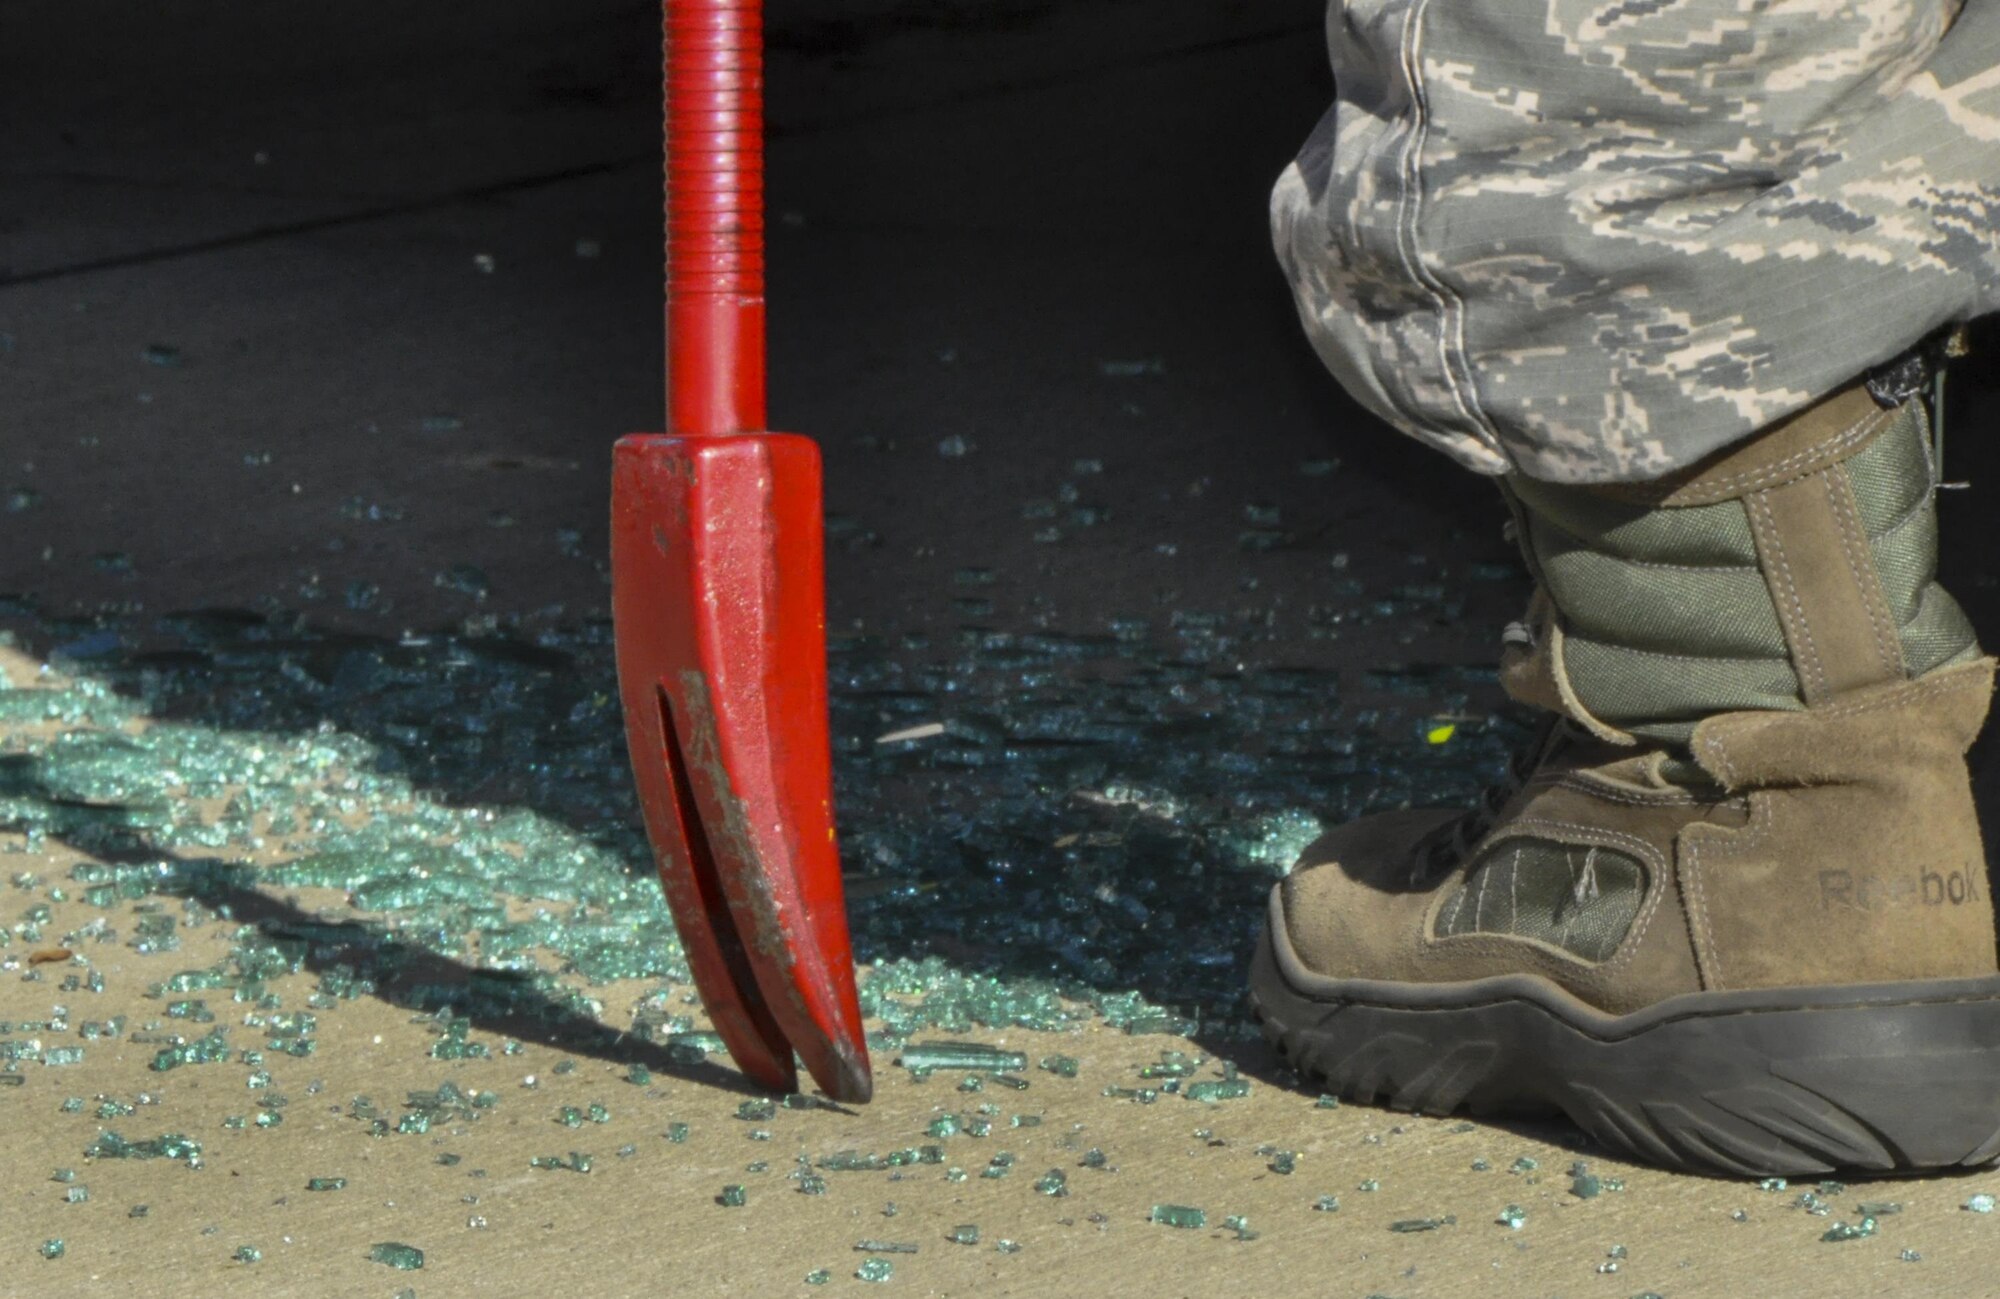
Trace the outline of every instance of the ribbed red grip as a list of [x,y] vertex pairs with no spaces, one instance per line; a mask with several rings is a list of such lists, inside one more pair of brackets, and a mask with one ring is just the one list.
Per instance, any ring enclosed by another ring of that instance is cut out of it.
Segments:
[[762,72],[762,0],[663,0],[665,112],[667,360],[670,431],[683,435],[709,435],[764,430],[766,423]]

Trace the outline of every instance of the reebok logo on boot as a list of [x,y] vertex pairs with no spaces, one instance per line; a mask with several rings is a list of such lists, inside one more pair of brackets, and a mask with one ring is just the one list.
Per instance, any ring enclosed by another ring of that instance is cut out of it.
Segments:
[[1926,870],[1914,875],[1887,876],[1843,870],[1822,870],[1818,875],[1821,907],[1837,907],[1866,911],[1914,906],[1959,906],[1981,900],[1976,875],[1969,871],[1953,869],[1947,872]]

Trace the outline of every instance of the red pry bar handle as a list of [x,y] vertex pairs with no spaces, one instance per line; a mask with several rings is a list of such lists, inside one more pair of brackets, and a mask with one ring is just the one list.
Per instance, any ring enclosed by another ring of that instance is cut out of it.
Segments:
[[613,454],[611,573],[620,694],[640,806],[689,970],[715,1029],[749,1079],[776,1091],[796,1090],[800,1061],[827,1095],[846,1103],[866,1100],[873,1090],[834,825],[826,666],[821,458],[811,439],[766,428],[761,9],[756,0],[663,0],[666,97],[666,254],[668,431],[622,437]]
[[665,86],[667,363],[670,431],[687,437],[763,430],[766,426],[766,317],[765,300],[762,0],[668,0],[663,9],[666,56]]

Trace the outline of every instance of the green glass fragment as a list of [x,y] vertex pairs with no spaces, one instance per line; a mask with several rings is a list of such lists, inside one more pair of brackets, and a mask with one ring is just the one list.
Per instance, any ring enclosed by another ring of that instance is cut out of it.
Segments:
[[718,1203],[725,1207],[742,1207],[747,1204],[747,1192],[741,1184],[728,1184],[723,1187],[721,1192],[716,1198]]
[[975,1043],[948,1041],[909,1043],[901,1051],[896,1063],[915,1073],[926,1073],[940,1069],[949,1071],[970,1070],[1014,1072],[1027,1068],[1027,1058],[1025,1054]]
[[1431,1217],[1399,1220],[1391,1223],[1388,1230],[1398,1233],[1416,1233],[1433,1231],[1456,1223],[1456,1218],[1452,1214],[1439,1217]]
[[804,1284],[815,1286],[821,1286],[829,1283],[833,1277],[829,1269],[821,1268],[807,1273],[803,1279]]
[[1867,1238],[1876,1234],[1878,1228],[1876,1218],[1864,1216],[1856,1223],[1839,1222],[1822,1234],[1820,1238],[1823,1242],[1834,1243]]
[[424,1266],[424,1250],[399,1242],[380,1242],[371,1245],[367,1256],[370,1261],[401,1271],[418,1270]]
[[44,1241],[38,1250],[43,1258],[52,1260],[62,1258],[66,1251],[66,1244],[62,1238],[51,1238]]
[[255,1263],[262,1260],[262,1251],[253,1245],[244,1244],[237,1247],[231,1256],[234,1261],[245,1263]]
[[1150,1210],[1149,1219],[1153,1223],[1175,1228],[1188,1229],[1206,1228],[1207,1223],[1206,1214],[1201,1208],[1170,1204],[1154,1204]]
[[955,1227],[946,1235],[946,1239],[952,1243],[963,1245],[976,1245],[980,1243],[981,1237],[980,1228],[975,1224],[963,1224]]
[[1191,1100],[1210,1103],[1245,1097],[1250,1094],[1250,1083],[1245,1079],[1233,1079],[1201,1081],[1185,1085],[1181,1094]]
[[1081,1064],[1076,1058],[1059,1054],[1052,1054],[1041,1058],[1038,1068],[1062,1077],[1073,1078],[1078,1076]]
[[1271,1172],[1282,1175],[1289,1175],[1295,1172],[1297,1156],[1294,1152],[1281,1150],[1274,1153],[1268,1166]]
[[1990,1214],[1994,1212],[1996,1204],[1995,1196],[1982,1192],[1971,1195],[1963,1204],[1963,1209],[1978,1214]]
[[185,1065],[217,1063],[228,1059],[230,1052],[223,1029],[217,1028],[195,1041],[168,1048],[156,1053],[150,1065],[154,1071],[165,1072]]
[[1495,1221],[1513,1230],[1520,1230],[1525,1224],[1527,1217],[1527,1211],[1519,1205],[1509,1204],[1501,1210]]
[[874,1240],[864,1240],[855,1243],[852,1248],[857,1252],[913,1255],[919,1253],[919,1247],[915,1243]]
[[893,1274],[893,1265],[889,1260],[880,1258],[870,1258],[863,1261],[854,1274],[855,1278],[863,1282],[880,1283],[889,1281]]
[[312,1177],[306,1182],[305,1189],[311,1192],[326,1192],[343,1190],[347,1185],[347,1179],[343,1177]]
[[677,1063],[700,1063],[708,1054],[720,1052],[726,1049],[719,1034],[709,1031],[687,1031],[668,1034],[666,1042],[669,1058]]
[[1066,1174],[1060,1169],[1052,1169],[1034,1183],[1035,1190],[1041,1194],[1051,1197],[1063,1197],[1069,1194]]
[[146,1141],[130,1142],[111,1131],[104,1130],[84,1152],[87,1158],[151,1159],[156,1158],[184,1161],[191,1168],[201,1167],[201,1147],[199,1143],[179,1134],[166,1134]]
[[1234,1238],[1239,1241],[1251,1241],[1258,1238],[1259,1234],[1249,1228],[1247,1216],[1233,1215],[1224,1219],[1222,1226],[1235,1233]]

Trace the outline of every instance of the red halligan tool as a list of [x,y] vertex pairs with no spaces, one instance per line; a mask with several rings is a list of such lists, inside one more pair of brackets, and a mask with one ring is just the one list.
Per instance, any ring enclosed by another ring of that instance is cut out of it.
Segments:
[[611,541],[617,665],[630,757],[657,866],[701,997],[735,1061],[761,1085],[796,1089],[795,1053],[828,1096],[864,1102],[873,1091],[856,990],[833,821],[826,677],[821,472],[817,446],[804,436],[766,432],[761,0],[665,0],[668,434],[628,435],[615,446]]

